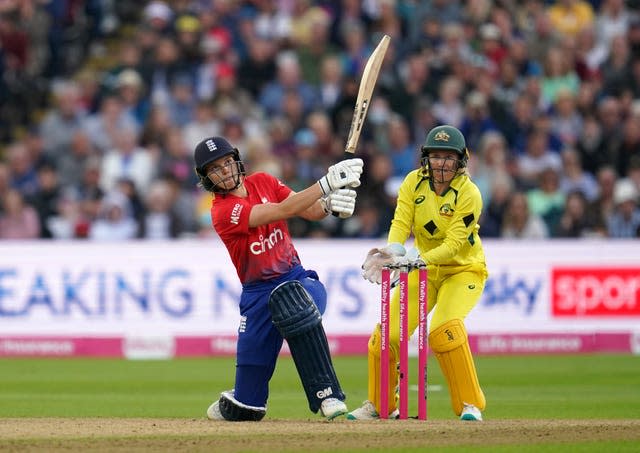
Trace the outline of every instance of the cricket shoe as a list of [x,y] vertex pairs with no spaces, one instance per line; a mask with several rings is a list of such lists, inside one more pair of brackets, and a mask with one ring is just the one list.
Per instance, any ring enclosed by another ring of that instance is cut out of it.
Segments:
[[464,406],[460,418],[461,420],[466,421],[482,421],[482,415],[480,410],[473,405],[464,403],[463,402]]
[[365,400],[362,406],[348,413],[345,417],[349,420],[375,420],[379,418],[379,414],[377,412],[374,404],[370,400]]
[[321,404],[320,410],[323,416],[328,420],[332,420],[337,417],[346,414],[348,411],[346,404],[342,401],[336,398],[328,398],[323,400]]
[[219,400],[216,400],[215,402],[211,404],[207,410],[207,415],[208,419],[213,420],[225,420],[221,413],[219,406]]

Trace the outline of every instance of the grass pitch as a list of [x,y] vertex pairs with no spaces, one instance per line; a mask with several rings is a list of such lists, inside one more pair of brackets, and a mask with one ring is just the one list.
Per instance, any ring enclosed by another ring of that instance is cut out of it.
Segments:
[[[485,451],[637,451],[640,441],[640,357],[627,355],[557,355],[552,356],[478,356],[476,361],[479,377],[488,402],[484,423],[461,423],[451,412],[447,388],[436,361],[430,356],[428,370],[429,389],[428,398],[429,421],[379,421],[366,424],[341,420],[329,424],[310,412],[292,360],[282,356],[271,383],[267,417],[259,424],[210,422],[204,419],[206,408],[222,391],[233,387],[234,358],[179,359],[167,361],[135,361],[104,359],[0,359],[0,451],[53,451],[90,449],[94,451],[297,451],[423,451],[428,446],[441,452],[466,446]],[[336,357],[334,361],[350,408],[356,408],[366,397],[366,357]],[[417,413],[416,392],[417,360],[411,363],[411,414]]]

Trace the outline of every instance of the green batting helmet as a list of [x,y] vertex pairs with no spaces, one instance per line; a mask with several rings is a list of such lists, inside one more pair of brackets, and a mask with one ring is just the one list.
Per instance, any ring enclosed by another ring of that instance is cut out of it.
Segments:
[[432,128],[428,133],[424,144],[421,148],[421,160],[426,167],[426,160],[430,150],[453,150],[460,156],[461,167],[466,166],[469,154],[463,134],[455,127],[448,125],[443,125]]

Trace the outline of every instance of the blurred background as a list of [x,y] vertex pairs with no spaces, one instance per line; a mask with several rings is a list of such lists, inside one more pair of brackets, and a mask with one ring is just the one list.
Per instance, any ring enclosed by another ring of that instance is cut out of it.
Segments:
[[637,0],[466,0],[166,0],[1,0],[0,5],[0,239],[82,239],[91,241],[209,237],[214,234],[209,219],[210,195],[197,189],[192,160],[193,145],[206,136],[221,134],[238,147],[249,172],[268,171],[298,191],[322,176],[328,166],[341,158],[364,63],[383,33],[392,37],[357,153],[367,161],[355,215],[344,222],[331,217],[317,223],[296,219],[289,224],[294,237],[384,238],[394,211],[396,190],[404,175],[418,165],[419,148],[430,128],[441,123],[453,124],[465,134],[471,151],[470,170],[485,199],[480,235],[492,238],[640,238],[640,17]]

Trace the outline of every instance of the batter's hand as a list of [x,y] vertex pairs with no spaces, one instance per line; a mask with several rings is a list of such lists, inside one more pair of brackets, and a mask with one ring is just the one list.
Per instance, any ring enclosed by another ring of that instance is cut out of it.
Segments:
[[381,282],[381,273],[384,266],[400,263],[403,259],[406,253],[404,246],[398,243],[392,243],[382,248],[374,248],[369,251],[362,266],[362,274],[363,278],[373,283],[380,284]]
[[339,189],[322,198],[321,201],[323,208],[327,214],[332,213],[343,219],[350,217],[354,211],[357,194],[354,190],[348,189]]
[[348,187],[354,188],[360,186],[360,177],[363,171],[363,160],[358,158],[342,160],[336,164],[329,167],[326,175],[318,181],[323,193],[325,196],[337,189]]

